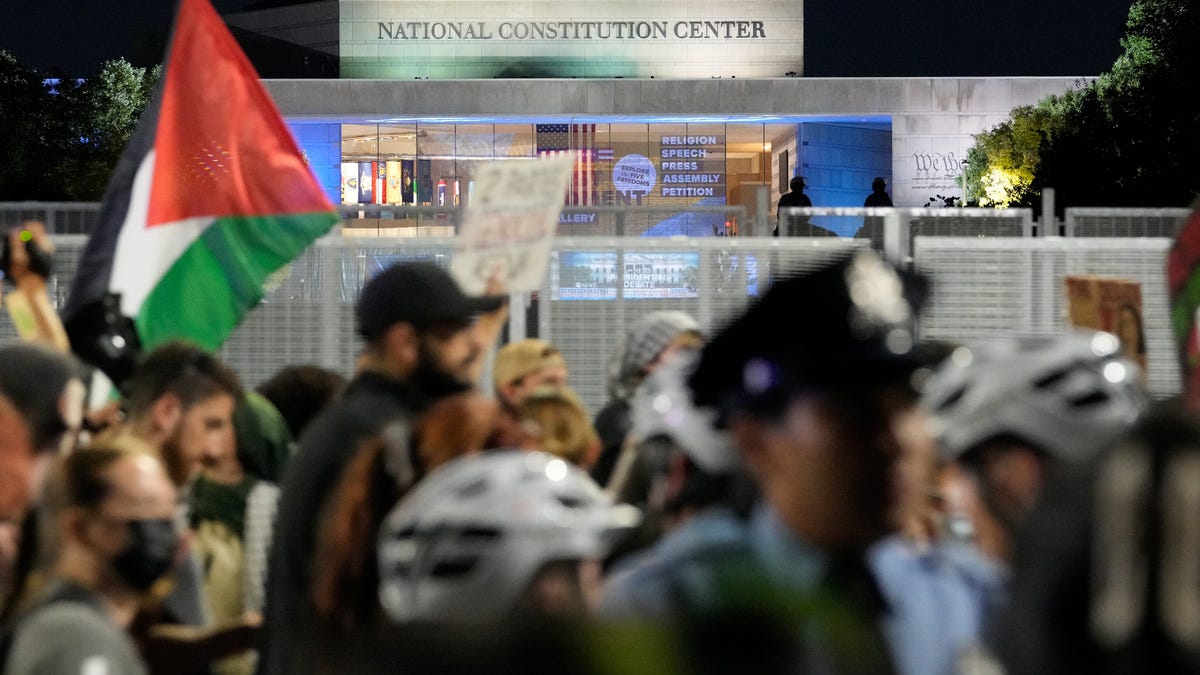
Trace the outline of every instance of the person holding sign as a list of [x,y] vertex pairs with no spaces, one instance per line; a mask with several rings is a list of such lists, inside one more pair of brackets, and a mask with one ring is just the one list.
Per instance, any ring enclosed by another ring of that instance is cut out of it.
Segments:
[[447,271],[429,261],[406,261],[395,264],[368,280],[356,305],[357,328],[365,343],[358,374],[347,384],[344,394],[309,425],[282,481],[277,523],[270,554],[264,623],[265,642],[261,651],[260,673],[308,673],[318,650],[329,645],[317,643],[309,594],[319,518],[344,469],[351,464],[361,443],[393,422],[409,423],[444,397],[470,390],[480,379],[487,354],[507,314],[499,280],[490,280],[486,295],[468,295]]

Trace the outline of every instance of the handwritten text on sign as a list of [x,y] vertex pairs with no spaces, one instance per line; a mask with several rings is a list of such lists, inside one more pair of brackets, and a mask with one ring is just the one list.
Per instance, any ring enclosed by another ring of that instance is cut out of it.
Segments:
[[498,275],[509,292],[531,292],[539,289],[547,268],[552,244],[575,159],[570,154],[530,161],[499,161],[479,165],[476,172],[474,196],[464,215],[450,269],[468,294],[482,294],[491,276]]

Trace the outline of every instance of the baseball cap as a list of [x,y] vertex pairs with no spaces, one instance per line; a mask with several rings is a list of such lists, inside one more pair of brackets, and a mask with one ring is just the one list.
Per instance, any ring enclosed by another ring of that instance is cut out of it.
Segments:
[[779,280],[756,302],[713,337],[702,352],[700,361],[687,381],[697,405],[714,407],[726,412],[732,409],[763,411],[778,410],[792,392],[802,390],[860,389],[890,382],[907,382],[917,369],[931,365],[937,356],[927,345],[916,343],[915,318],[928,288],[924,278],[898,269],[869,249],[859,249],[811,272]]
[[375,338],[395,323],[404,322],[420,327],[449,322],[465,321],[480,313],[495,310],[504,304],[506,296],[467,296],[450,274],[434,263],[405,261],[393,265],[371,278],[363,288],[356,306],[356,317],[359,333],[367,339]]
[[505,385],[544,368],[557,367],[566,367],[565,359],[559,350],[550,342],[534,338],[529,338],[508,343],[497,352],[493,369],[493,378],[496,386]]

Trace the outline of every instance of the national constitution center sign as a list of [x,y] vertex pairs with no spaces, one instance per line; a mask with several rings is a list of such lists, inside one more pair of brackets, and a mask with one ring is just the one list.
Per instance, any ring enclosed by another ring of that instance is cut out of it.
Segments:
[[803,2],[796,0],[761,0],[751,3],[682,0],[541,0],[504,2],[497,0],[340,0],[341,75],[345,78],[445,79],[507,77],[632,77],[643,78],[780,77],[802,69]]

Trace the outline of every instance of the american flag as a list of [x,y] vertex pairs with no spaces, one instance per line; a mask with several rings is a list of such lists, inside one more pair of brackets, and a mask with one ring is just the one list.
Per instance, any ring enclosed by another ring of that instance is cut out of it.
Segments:
[[575,162],[570,191],[566,203],[570,205],[587,205],[597,203],[597,160],[606,156],[609,162],[612,158],[611,149],[599,150],[595,149],[596,131],[596,124],[536,124],[536,140],[537,156],[555,156],[569,153],[574,155]]

